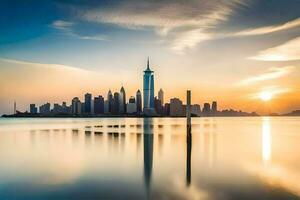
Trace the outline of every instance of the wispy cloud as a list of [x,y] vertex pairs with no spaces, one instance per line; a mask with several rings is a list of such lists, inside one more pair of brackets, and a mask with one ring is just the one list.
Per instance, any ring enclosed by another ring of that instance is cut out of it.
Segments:
[[285,76],[291,73],[294,69],[294,67],[292,66],[286,66],[284,67],[274,67],[269,69],[268,72],[261,74],[249,77],[245,79],[240,82],[241,85],[246,85],[255,83],[268,80],[277,79],[281,77]]
[[92,35],[81,35],[77,33],[74,32],[73,28],[75,24],[75,23],[67,21],[61,20],[57,20],[52,23],[51,26],[52,27],[59,30],[63,31],[66,34],[79,39],[86,40],[106,41],[110,41],[109,40],[107,35],[100,34]]
[[246,0],[234,0],[230,1],[216,0],[205,1],[207,0],[189,1],[188,2],[182,1],[171,0],[157,1],[148,1],[132,0],[108,6],[101,6],[97,8],[82,10],[81,16],[87,21],[103,23],[108,23],[132,29],[141,28],[153,28],[160,36],[168,38],[172,50],[182,53],[184,50],[195,47],[199,43],[213,38],[213,34],[210,30],[220,23],[228,20],[229,16],[234,12],[236,8],[246,5]]
[[268,26],[257,28],[244,30],[236,33],[235,32],[234,36],[244,36],[261,35],[266,34],[279,31],[285,30],[293,28],[300,26],[300,18],[297,18],[297,19],[287,22],[286,23],[272,26]]
[[292,89],[290,88],[279,86],[268,86],[270,87],[265,87],[263,88],[258,92],[251,95],[252,98],[255,99],[260,99],[262,98],[262,94],[268,94],[271,98],[275,98],[277,96],[281,94],[287,93],[292,91]]
[[260,52],[256,56],[252,57],[250,57],[250,59],[266,61],[284,61],[299,60],[300,58],[300,37],[298,37],[278,46],[267,49]]
[[66,21],[61,20],[58,20],[54,21],[51,25],[52,27],[57,29],[64,30],[70,30],[71,28],[74,24],[74,23]]
[[1,61],[9,63],[21,65],[26,66],[41,68],[49,68],[59,70],[77,71],[83,73],[81,72],[86,72],[90,73],[91,71],[84,69],[71,66],[58,64],[42,63],[34,62],[30,62],[21,60],[17,60],[2,58],[0,58],[0,62]]

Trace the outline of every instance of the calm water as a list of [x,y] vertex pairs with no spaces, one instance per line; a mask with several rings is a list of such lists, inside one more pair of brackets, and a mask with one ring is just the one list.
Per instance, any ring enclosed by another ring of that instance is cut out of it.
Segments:
[[185,118],[123,119],[0,119],[0,199],[178,199],[281,199],[300,199],[300,118],[294,117],[255,117],[249,118],[192,118],[192,136],[186,133]]

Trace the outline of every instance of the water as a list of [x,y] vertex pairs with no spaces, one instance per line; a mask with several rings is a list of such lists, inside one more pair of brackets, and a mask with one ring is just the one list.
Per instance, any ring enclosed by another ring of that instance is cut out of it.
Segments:
[[254,117],[244,118],[192,118],[192,135],[186,133],[186,120],[182,118],[171,118],[137,119],[133,118],[69,119],[0,119],[0,199],[178,199],[300,199],[300,117]]

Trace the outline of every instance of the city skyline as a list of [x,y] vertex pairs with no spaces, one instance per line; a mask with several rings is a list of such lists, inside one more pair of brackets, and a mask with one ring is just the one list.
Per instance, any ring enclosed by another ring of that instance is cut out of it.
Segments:
[[[130,95],[127,102],[126,93],[122,83],[121,90],[113,92],[110,88],[107,93],[107,98],[105,99],[104,95],[100,94],[94,96],[90,92],[85,93],[82,99],[77,96],[72,99],[69,107],[66,101],[63,101],[61,106],[56,100],[53,104],[47,101],[39,106],[34,103],[30,103],[29,109],[19,110],[15,99],[13,103],[13,113],[5,113],[5,115],[14,114],[20,114],[24,113],[26,117],[28,112],[31,116],[101,116],[162,116],[181,117],[186,115],[185,106],[184,102],[178,97],[171,97],[165,104],[164,93],[161,87],[155,96],[154,83],[154,72],[150,68],[149,56],[147,60],[146,68],[143,75],[143,98],[139,89],[136,91],[135,96]],[[254,111],[246,112],[239,109],[236,110],[230,107],[221,109],[220,112],[217,108],[217,101],[212,100],[212,103],[206,102],[202,104],[198,102],[193,103],[191,109],[193,115],[198,117],[221,116],[258,116],[258,112]],[[289,111],[291,112],[282,113],[272,112],[269,108],[269,112],[262,115],[294,115],[294,114],[298,115],[299,109]],[[264,101],[269,101],[271,97],[267,94],[262,94],[261,98]]]
[[[191,103],[191,95],[189,98],[190,106],[186,101],[186,105],[179,97],[172,97],[169,101],[165,101],[164,96],[164,92],[161,87],[155,97],[154,84],[154,71],[150,69],[149,56],[147,60],[146,68],[143,75],[143,97],[139,89],[136,92],[135,96],[130,96],[127,101],[125,88],[122,85],[119,91],[114,92],[110,89],[108,90],[106,98],[99,94],[94,96],[90,93],[85,93],[82,101],[78,96],[73,98],[69,106],[64,100],[61,105],[58,103],[54,103],[53,106],[48,102],[38,106],[34,103],[31,103],[28,110],[23,111],[17,110],[16,103],[14,100],[13,115],[5,114],[4,117],[186,117],[190,112],[189,116],[198,117],[208,117],[243,116],[259,116],[259,114],[255,112],[247,112],[230,108],[218,110],[218,106],[217,101],[212,101],[212,103],[204,102],[202,108],[199,103]],[[278,116],[282,115],[289,116],[300,115],[300,110],[294,110],[288,113],[280,114],[273,112],[268,113],[267,115]],[[268,96],[263,96],[267,101],[270,97]],[[187,111],[189,105],[191,111]],[[188,90],[190,95],[191,91]]]
[[[82,100],[77,96],[73,98],[70,105],[66,102],[62,102],[62,104],[54,103],[53,106],[48,102],[39,106],[34,103],[29,104],[29,110],[21,111],[17,109],[15,101],[14,104],[14,112],[12,116],[21,117],[94,117],[117,116],[131,116],[142,117],[146,116],[177,117],[182,117],[186,115],[187,105],[182,102],[179,98],[174,97],[165,103],[164,96],[164,92],[161,87],[155,97],[154,84],[154,72],[150,68],[150,62],[148,56],[146,66],[143,77],[143,97],[139,89],[136,92],[135,96],[130,96],[127,101],[125,88],[122,85],[119,92],[112,92],[110,88],[107,94],[107,98],[99,94],[94,96],[90,93],[85,93]],[[191,113],[194,117],[198,117],[202,116],[206,117],[211,116],[257,116],[255,112],[249,113],[240,111],[228,110],[218,111],[217,106],[217,102],[213,100],[212,104],[205,102],[202,109],[200,104],[191,104]]]
[[15,99],[20,110],[25,110],[32,101],[38,104],[69,101],[74,97],[88,92],[92,94],[105,94],[108,90],[117,91],[122,84],[126,85],[126,92],[133,95],[143,84],[140,78],[143,73],[140,66],[144,66],[146,56],[149,55],[156,75],[154,90],[164,89],[165,100],[174,97],[185,99],[185,92],[187,88],[193,91],[192,102],[210,102],[217,100],[220,104],[220,109],[230,108],[263,114],[272,112],[286,113],[300,108],[300,63],[299,36],[300,20],[299,12],[300,2],[279,0],[268,3],[256,0],[235,0],[230,2],[217,0],[207,1],[202,0],[183,3],[179,1],[139,1],[135,0],[121,1],[54,1],[31,1],[26,3],[18,1],[3,1],[1,9],[0,70],[0,114],[12,113]]

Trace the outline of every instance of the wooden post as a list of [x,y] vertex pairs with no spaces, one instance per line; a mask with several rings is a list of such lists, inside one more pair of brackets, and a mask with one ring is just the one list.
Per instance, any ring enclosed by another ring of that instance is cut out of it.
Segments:
[[187,130],[189,134],[191,131],[191,91],[189,90],[187,90],[187,102],[186,109],[187,125]]

